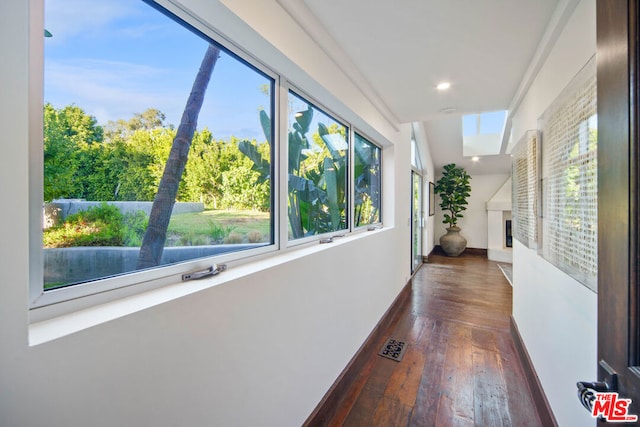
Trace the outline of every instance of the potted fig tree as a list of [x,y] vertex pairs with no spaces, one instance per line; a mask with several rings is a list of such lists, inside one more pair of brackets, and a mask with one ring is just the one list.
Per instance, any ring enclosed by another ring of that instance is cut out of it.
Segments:
[[440,196],[440,206],[444,213],[443,223],[448,225],[447,234],[440,237],[440,245],[444,252],[449,256],[458,256],[465,250],[467,242],[465,238],[459,234],[461,230],[457,225],[458,219],[463,217],[462,211],[466,210],[468,204],[467,199],[470,195],[471,187],[469,182],[471,178],[464,168],[456,166],[455,163],[444,165],[443,172],[443,176],[436,182],[435,191]]

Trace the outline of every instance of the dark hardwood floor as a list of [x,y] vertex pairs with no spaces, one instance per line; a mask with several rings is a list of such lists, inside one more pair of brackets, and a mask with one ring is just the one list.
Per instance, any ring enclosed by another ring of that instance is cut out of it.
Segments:
[[[348,383],[334,389],[330,401],[339,403],[329,411],[329,420],[319,417],[309,420],[309,425],[358,426],[541,426],[509,329],[511,310],[511,287],[495,263],[480,255],[465,255],[452,259],[438,254],[431,256],[431,262],[423,265],[413,279],[411,294],[398,314],[387,324],[385,333],[367,347],[375,349],[364,356],[364,362],[358,364],[358,372],[342,376],[349,379]],[[402,361],[398,362],[378,356],[377,352],[388,338],[405,341],[408,345]]]

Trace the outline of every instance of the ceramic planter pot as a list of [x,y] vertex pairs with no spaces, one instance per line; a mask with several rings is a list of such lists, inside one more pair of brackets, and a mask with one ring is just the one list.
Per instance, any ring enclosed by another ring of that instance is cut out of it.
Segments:
[[440,237],[440,245],[444,252],[449,256],[457,256],[461,254],[465,249],[467,244],[467,240],[462,236],[460,234],[460,228],[456,226],[447,228],[447,234]]

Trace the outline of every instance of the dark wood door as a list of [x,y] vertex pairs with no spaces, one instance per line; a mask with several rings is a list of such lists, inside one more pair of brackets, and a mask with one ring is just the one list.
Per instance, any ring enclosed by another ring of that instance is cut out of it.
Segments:
[[639,194],[638,153],[638,54],[638,0],[597,0],[597,26],[598,138],[598,258],[598,380],[607,385],[610,391],[617,391],[620,398],[632,399],[628,413],[640,415],[640,368],[638,300],[639,292],[638,264],[640,253],[638,249],[639,216],[638,207]]

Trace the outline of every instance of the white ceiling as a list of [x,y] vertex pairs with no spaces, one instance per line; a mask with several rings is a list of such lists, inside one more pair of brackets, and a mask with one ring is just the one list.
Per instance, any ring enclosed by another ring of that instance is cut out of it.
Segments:
[[[288,12],[342,68],[380,110],[402,123],[423,122],[436,168],[453,161],[467,166],[471,173],[508,173],[510,166],[508,155],[486,157],[475,163],[462,157],[462,140],[460,118],[461,114],[516,108],[533,75],[532,71],[546,58],[546,48],[578,0],[277,0]],[[442,80],[450,81],[452,86],[447,92],[438,92],[435,87]],[[441,109],[456,108],[454,113],[443,113]]]

